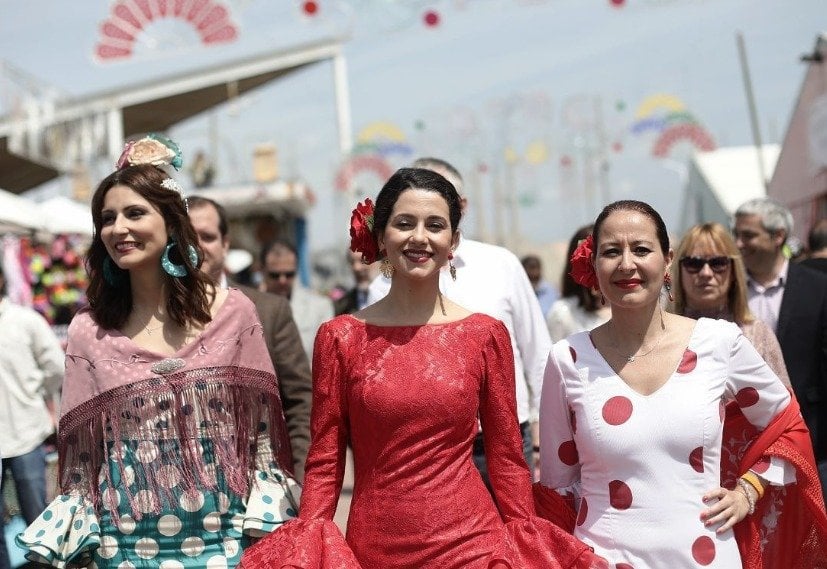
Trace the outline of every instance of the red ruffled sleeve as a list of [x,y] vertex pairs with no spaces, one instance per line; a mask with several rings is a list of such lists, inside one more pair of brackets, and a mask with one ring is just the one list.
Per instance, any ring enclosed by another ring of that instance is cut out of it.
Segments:
[[605,561],[594,554],[588,546],[557,525],[536,516],[529,469],[522,453],[522,443],[516,410],[516,396],[512,348],[507,330],[500,321],[492,329],[492,336],[484,351],[485,379],[480,398],[480,416],[490,479],[500,513],[505,523],[504,546],[492,557],[492,561],[508,562],[514,569],[539,568],[593,569],[606,566]]
[[240,566],[244,569],[294,568],[309,569],[361,569],[359,564],[336,524],[332,521],[343,481],[348,433],[348,417],[343,385],[343,366],[340,360],[341,354],[333,324],[329,321],[320,327],[315,341],[313,368],[313,396],[311,418],[311,442],[305,468],[305,477],[298,519],[288,522],[245,551]]
[[302,519],[296,519],[288,522],[262,540],[246,550],[239,565],[240,569],[362,569],[335,523],[329,520],[317,519],[306,521]]

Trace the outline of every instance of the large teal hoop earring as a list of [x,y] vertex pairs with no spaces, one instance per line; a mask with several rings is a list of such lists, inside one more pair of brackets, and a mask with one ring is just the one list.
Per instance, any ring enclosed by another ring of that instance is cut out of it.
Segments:
[[[161,258],[161,265],[164,271],[171,276],[176,278],[180,278],[187,275],[187,270],[186,266],[173,263],[169,258],[169,253],[176,244],[174,241],[170,241],[166,247]],[[196,266],[198,262],[198,255],[196,250],[192,245],[188,245],[188,254],[190,262],[193,266]]]
[[107,255],[104,260],[102,266],[103,277],[105,282],[110,286],[114,288],[118,288],[123,285],[125,275],[122,273],[126,272],[117,267],[111,257]]

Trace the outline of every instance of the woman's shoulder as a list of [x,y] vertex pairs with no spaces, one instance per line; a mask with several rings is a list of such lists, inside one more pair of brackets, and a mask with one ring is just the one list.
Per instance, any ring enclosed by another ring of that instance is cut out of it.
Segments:
[[702,317],[696,321],[695,333],[712,338],[726,338],[730,339],[743,333],[740,327],[736,324],[727,320]]
[[101,329],[99,325],[95,320],[91,309],[87,306],[85,306],[76,313],[72,319],[68,327],[68,334],[70,338],[93,333]]

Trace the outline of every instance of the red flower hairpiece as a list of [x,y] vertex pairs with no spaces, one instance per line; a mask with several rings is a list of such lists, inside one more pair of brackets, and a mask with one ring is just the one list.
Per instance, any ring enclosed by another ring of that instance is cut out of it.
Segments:
[[572,270],[569,274],[576,283],[591,289],[599,289],[597,277],[592,260],[594,243],[591,233],[587,238],[581,241],[573,253],[570,260],[572,266]]
[[375,237],[373,233],[374,221],[374,206],[372,201],[367,197],[363,203],[359,203],[352,212],[350,224],[350,233],[351,239],[350,250],[354,252],[360,252],[362,255],[362,262],[366,264],[370,264],[378,260],[379,254],[378,245]]

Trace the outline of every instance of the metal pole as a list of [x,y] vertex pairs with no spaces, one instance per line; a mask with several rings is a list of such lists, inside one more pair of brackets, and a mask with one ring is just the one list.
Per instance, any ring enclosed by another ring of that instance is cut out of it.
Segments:
[[756,108],[747,58],[746,50],[742,32],[737,32],[736,37],[742,74],[749,112],[754,143],[756,147],[758,160],[759,172],[760,177],[766,191],[768,188],[768,183],[764,161],[763,148]]
[[337,115],[337,121],[339,140],[339,149],[342,155],[345,156],[350,153],[353,144],[352,139],[352,130],[346,61],[343,54],[337,53],[333,60],[333,67],[334,81]]

